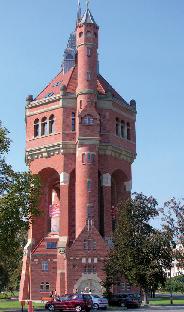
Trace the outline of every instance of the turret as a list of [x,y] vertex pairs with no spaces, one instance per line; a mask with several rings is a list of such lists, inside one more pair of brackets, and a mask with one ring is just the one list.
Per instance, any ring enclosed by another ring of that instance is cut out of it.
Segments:
[[97,228],[99,221],[98,218],[98,156],[99,132],[99,116],[96,110],[97,92],[97,70],[98,62],[97,58],[98,40],[98,27],[88,7],[87,8],[82,18],[78,21],[76,29],[76,34],[77,50],[78,54],[77,59],[78,72],[77,99],[77,123],[76,127],[77,133],[77,145],[76,168],[76,236],[78,236],[87,222],[91,224],[93,221]]

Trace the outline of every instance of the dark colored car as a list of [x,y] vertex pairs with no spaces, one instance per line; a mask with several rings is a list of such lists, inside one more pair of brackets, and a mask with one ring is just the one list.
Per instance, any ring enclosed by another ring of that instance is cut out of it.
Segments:
[[128,308],[139,308],[141,304],[141,302],[140,295],[136,294],[128,294],[126,298],[125,299],[124,304],[121,304]]
[[135,293],[126,293],[124,294],[115,294],[110,296],[109,299],[109,305],[120,306],[124,306],[128,308],[131,307],[140,307],[141,303],[140,295]]
[[90,295],[86,294],[71,294],[73,295],[69,295],[59,298],[58,296],[57,300],[53,300],[46,303],[45,308],[46,309],[47,309],[50,311],[60,310],[63,311],[74,311],[78,312],[82,311],[89,312],[91,309],[93,305]]

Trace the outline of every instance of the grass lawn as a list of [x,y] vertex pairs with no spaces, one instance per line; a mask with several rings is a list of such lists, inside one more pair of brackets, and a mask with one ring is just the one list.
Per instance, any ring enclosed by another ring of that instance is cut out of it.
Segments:
[[[3,309],[15,308],[19,308],[17,309],[21,308],[20,302],[15,300],[16,301],[12,300],[6,300],[2,299],[1,301],[0,299],[0,312]],[[44,307],[44,304],[42,303],[33,303],[34,307]],[[24,306],[27,307],[27,305]]]
[[[154,305],[169,305],[170,303],[170,299],[166,298],[159,298],[161,299],[157,298],[159,299],[151,300],[150,299],[149,304]],[[184,305],[184,299],[173,299],[173,304],[179,305],[181,305],[179,304]]]

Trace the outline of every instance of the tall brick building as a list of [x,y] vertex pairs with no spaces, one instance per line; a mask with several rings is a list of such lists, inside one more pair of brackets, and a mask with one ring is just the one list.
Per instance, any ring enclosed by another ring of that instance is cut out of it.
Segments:
[[116,220],[115,208],[117,203],[129,196],[131,189],[131,165],[135,158],[136,139],[135,132],[136,104],[134,99],[128,104],[99,73],[98,54],[98,35],[99,29],[88,7],[82,17],[79,7],[75,32],[70,35],[61,70],[58,74],[37,97],[28,96],[26,106],[26,160],[29,165],[31,172],[39,174],[42,182],[42,195],[39,209],[44,213],[39,217],[35,218],[28,234],[28,242],[24,250],[23,263],[20,290],[20,300],[29,299],[29,289],[31,289],[31,299],[39,299],[43,296],[47,296],[51,290],[56,289],[58,294],[86,291],[90,290],[95,293],[102,293],[101,283],[104,278],[103,266],[105,257],[112,243],[111,239]]

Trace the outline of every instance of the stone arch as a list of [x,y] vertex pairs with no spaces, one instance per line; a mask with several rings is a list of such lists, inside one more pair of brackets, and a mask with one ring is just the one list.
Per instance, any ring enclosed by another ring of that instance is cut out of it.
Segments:
[[98,274],[82,274],[82,277],[80,278],[79,279],[74,286],[73,292],[75,293],[78,292],[78,293],[85,292],[89,292],[97,294],[102,295],[104,291],[104,289],[102,286],[102,280],[96,275]]
[[59,174],[55,169],[49,167],[42,169],[38,174],[41,181],[41,200],[40,207],[44,212],[44,216],[41,217],[46,221],[44,221],[45,225],[45,230],[46,234],[50,232],[58,232],[59,230],[59,226],[60,204],[60,178]]
[[127,177],[125,173],[122,170],[118,169],[112,173],[111,180],[111,211],[112,223],[112,227],[113,231],[115,229],[116,221],[116,210],[117,204],[126,198],[126,192],[125,185],[125,181],[127,181]]

